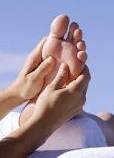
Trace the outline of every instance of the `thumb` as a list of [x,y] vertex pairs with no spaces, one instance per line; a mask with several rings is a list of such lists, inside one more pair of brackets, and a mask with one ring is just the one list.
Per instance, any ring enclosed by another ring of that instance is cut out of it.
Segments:
[[49,57],[42,62],[37,69],[33,71],[31,75],[33,76],[33,79],[34,81],[39,80],[39,81],[45,79],[45,77],[49,75],[53,70],[55,66],[55,59],[50,56],[51,57]]
[[30,73],[35,69],[36,69],[41,62],[42,58],[42,49],[44,44],[46,40],[46,38],[43,38],[40,42],[36,47],[29,55],[26,62],[25,63],[25,64],[21,73],[24,73],[22,74],[26,75]]
[[67,81],[68,80],[68,76],[69,70],[67,65],[63,63],[60,65],[60,67],[57,74],[55,78],[52,82],[51,85],[52,83],[53,88],[57,90],[63,88],[63,87]]

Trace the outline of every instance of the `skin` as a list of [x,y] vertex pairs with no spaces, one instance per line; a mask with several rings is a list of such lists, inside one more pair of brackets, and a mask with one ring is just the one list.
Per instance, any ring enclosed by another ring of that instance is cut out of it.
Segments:
[[[68,28],[69,23],[69,19],[68,16],[64,15],[60,15],[54,19],[51,25],[50,33],[48,37],[45,40],[45,42],[42,48],[42,60],[44,60],[51,56],[56,60],[56,66],[54,67],[54,71],[48,76],[46,77],[45,84],[43,88],[44,89],[48,84],[52,82],[57,73],[61,63],[63,63],[62,62],[67,64],[69,68],[69,71],[67,83],[64,83],[65,86],[67,84],[74,79],[83,71],[87,57],[86,50],[85,42],[82,39],[82,32],[79,28],[78,24],[74,22],[71,23],[68,34],[66,39],[65,40],[64,36]],[[30,118],[32,114],[34,109],[34,105],[36,104],[36,97],[27,104],[27,106],[21,114],[20,119],[20,126],[24,123]]]
[[[82,70],[85,64],[86,58],[87,58],[86,51],[86,47],[84,42],[82,39],[82,32],[79,28],[78,24],[74,23],[75,22],[71,23],[67,38],[65,40],[64,36],[67,30],[69,22],[69,18],[67,16],[61,15],[63,16],[59,16],[52,22],[51,29],[49,36],[45,41],[45,43],[42,50],[42,58],[45,59],[50,55],[54,57],[57,61],[56,67],[49,77],[46,78],[46,82],[45,86],[51,82],[56,74],[59,66],[62,61],[68,65],[69,67],[69,76],[68,83],[70,79],[70,81],[79,74]],[[108,145],[110,146],[114,145],[113,133],[114,129],[114,117],[113,115],[108,113],[104,113],[101,117],[101,115],[96,116],[88,113],[85,113],[86,116],[96,121],[103,132],[104,134]],[[36,100],[33,100],[28,103],[29,106],[27,106],[21,115],[20,120],[20,126],[24,124],[32,115],[34,109],[35,103],[36,105]],[[75,130],[76,130],[75,124],[74,126]]]
[[38,95],[41,90],[44,83],[45,77],[51,73],[55,64],[55,60],[52,60],[52,58],[47,58],[43,63],[41,59],[41,54],[42,46],[44,41],[43,39],[31,53],[28,57],[20,73],[15,81],[6,89],[0,92],[0,118],[2,118],[11,110],[15,107],[24,102],[33,98],[37,95]]
[[[75,115],[81,113],[83,105],[85,101],[86,94],[88,83],[90,79],[89,72],[87,68],[80,74],[78,78],[71,83],[66,87],[62,88],[64,82],[67,82],[69,69],[66,65],[62,64],[60,68],[57,76],[56,76],[51,84],[47,86],[47,87],[37,101],[36,105],[34,109],[32,117],[25,124],[5,138],[0,142],[0,153],[1,157],[10,158],[22,158],[26,157],[29,153],[33,151],[38,147],[40,147],[55,130]],[[24,66],[21,71],[16,80],[5,90],[0,92],[0,118],[2,118],[13,108],[24,102],[33,98],[39,94],[42,89],[45,79],[53,70],[56,64],[55,58],[47,58],[43,63],[41,54],[42,52],[42,47],[44,43],[43,39],[31,53],[27,59]],[[66,99],[62,97],[66,95],[70,104],[66,104]],[[53,102],[50,103],[49,99],[53,94]],[[67,105],[63,109],[62,105]],[[30,135],[32,136],[32,140],[30,139]],[[75,104],[77,101],[77,107]],[[44,129],[45,126],[45,131]]]
[[[68,16],[64,15],[60,15],[55,18],[52,23],[51,26],[49,35],[43,47],[42,52],[42,56],[43,60],[50,56],[50,55],[54,57],[57,61],[56,69],[54,71],[46,80],[47,83],[49,83],[49,81],[52,81],[57,72],[59,67],[62,62],[66,63],[69,67],[69,80],[72,80],[76,78],[82,71],[85,65],[85,62],[87,58],[87,55],[85,51],[85,44],[83,40],[82,39],[82,32],[79,27],[77,23],[73,22],[71,23],[69,31],[67,38],[64,37],[68,29],[69,24],[69,20]],[[72,40],[71,37],[71,33],[72,35]]]
[[[41,94],[37,100],[35,108],[32,116],[25,124],[5,138],[1,141],[0,142],[0,153],[1,157],[10,158],[24,158],[31,152],[42,145],[52,133],[64,123],[75,115],[80,113],[82,110],[83,105],[85,101],[85,91],[87,91],[87,87],[90,79],[89,70],[88,72],[87,66],[82,73],[77,79],[73,81],[64,88],[62,88],[65,80],[67,81],[68,79],[68,69],[67,65],[63,64],[62,64],[55,78],[51,84],[49,84]],[[53,95],[53,100],[54,101],[50,102],[50,97],[51,99]],[[10,105],[11,104],[11,100],[9,100]],[[20,83],[20,89],[21,87],[21,81]],[[30,136],[32,136],[32,139],[30,139]]]
[[[10,158],[10,156],[15,158],[21,157],[25,157],[32,151],[44,143],[47,139],[54,131],[56,129],[64,123],[82,110],[83,105],[85,101],[85,96],[90,78],[87,68],[85,70],[79,77],[66,87],[62,89],[63,85],[62,86],[63,80],[68,81],[64,79],[67,78],[67,66],[62,66],[60,72],[62,72],[60,76],[56,78],[55,82],[49,85],[41,96],[37,103],[33,112],[33,116],[22,126],[17,130],[4,139],[0,143],[0,155],[3,157]],[[48,65],[50,68],[55,66],[55,61],[52,57],[50,62],[46,64],[42,65],[42,61],[41,52],[42,45],[36,47],[36,49],[32,52],[17,79],[9,88],[0,93],[0,112],[2,109],[1,118],[9,111],[14,107],[28,99],[32,99],[36,95],[38,95],[42,88],[42,87],[38,89],[38,82],[43,85],[45,78],[47,75]],[[66,99],[64,101],[63,96],[68,96],[69,105],[62,108],[63,103],[67,104]],[[104,120],[112,125],[113,123],[113,116],[111,115],[110,119]],[[53,101],[50,105],[49,97],[50,99],[53,94]],[[60,113],[62,118],[60,121],[60,115],[58,117],[57,113]],[[32,141],[28,139],[32,136]],[[70,34],[68,39],[72,39],[70,36]],[[43,78],[40,78],[42,73]],[[31,88],[34,91],[30,91]],[[60,103],[62,100],[62,105]],[[78,103],[76,107],[76,102]],[[103,116],[102,120],[105,118]],[[113,128],[110,126],[111,130]],[[23,89],[24,93],[22,94]],[[71,108],[68,106],[71,105]],[[44,104],[43,99],[45,102]],[[32,92],[35,91],[35,93]],[[44,128],[42,128],[45,127],[45,131]],[[53,70],[49,71],[50,72]],[[66,73],[66,78],[65,76]],[[59,107],[58,105],[59,102]],[[50,118],[48,119],[45,118]]]

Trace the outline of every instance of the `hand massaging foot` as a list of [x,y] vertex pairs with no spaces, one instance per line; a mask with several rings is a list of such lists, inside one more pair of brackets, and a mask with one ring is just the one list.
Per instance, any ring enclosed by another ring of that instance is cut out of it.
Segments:
[[[56,73],[61,62],[65,62],[69,66],[70,74],[70,80],[76,78],[83,69],[87,56],[85,52],[85,45],[83,40],[82,39],[82,32],[79,28],[78,24],[74,23],[75,22],[71,23],[66,40],[64,37],[67,31],[69,22],[69,18],[66,16],[61,15],[63,16],[58,16],[52,23],[51,27],[51,31],[44,45],[42,52],[42,58],[44,59],[51,55],[55,58],[58,62],[55,72],[49,76],[47,83],[49,83],[53,78]],[[52,136],[47,140],[45,144],[38,149],[38,151],[43,150],[43,151],[52,150],[57,150],[83,148],[89,147],[93,147],[106,146],[106,142],[105,137],[101,129],[97,123],[97,121],[93,119],[86,113],[87,114],[82,114],[79,118],[66,122],[61,128],[54,132]],[[31,116],[34,109],[35,102],[29,102],[28,105],[22,113],[22,114],[20,118],[20,123],[22,124],[26,122]]]
[[[82,39],[82,32],[79,28],[78,24],[74,22],[70,25],[67,37],[66,40],[64,37],[68,29],[69,23],[69,18],[65,15],[61,15],[57,17],[56,17],[52,23],[51,26],[51,30],[49,35],[47,39],[44,44],[42,51],[42,59],[44,60],[49,56],[51,55],[52,56],[57,60],[56,65],[55,71],[52,73],[51,74],[46,80],[45,87],[49,82],[53,81],[52,80],[55,76],[57,72],[61,62],[62,62],[66,63],[69,67],[69,81],[73,80],[75,78],[80,74],[84,67],[87,57],[87,55],[85,51],[86,48],[85,43]],[[22,124],[31,117],[33,111],[34,105],[34,101],[30,101],[27,105],[23,112],[21,113],[20,120],[20,125]]]

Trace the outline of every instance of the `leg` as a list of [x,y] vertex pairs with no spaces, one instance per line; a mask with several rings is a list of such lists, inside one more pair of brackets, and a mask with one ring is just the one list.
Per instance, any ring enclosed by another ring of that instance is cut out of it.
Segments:
[[110,146],[114,146],[114,115],[110,113],[106,112],[105,113],[101,113],[97,115],[100,119],[104,121],[105,125],[104,130],[107,140],[108,145]]

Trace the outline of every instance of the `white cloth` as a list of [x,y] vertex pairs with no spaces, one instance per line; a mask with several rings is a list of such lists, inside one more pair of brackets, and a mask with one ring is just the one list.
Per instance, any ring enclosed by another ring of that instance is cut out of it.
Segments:
[[32,154],[29,156],[27,157],[30,158],[114,158],[114,147],[98,147],[96,148],[88,148],[75,150],[67,151],[68,152],[64,151],[60,150],[61,151],[48,151],[40,152],[36,151]]
[[40,151],[51,150],[62,150],[77,149],[81,148],[96,147],[103,147],[107,146],[106,140],[104,135],[102,131],[99,127],[97,123],[93,120],[91,118],[85,117],[79,117],[81,118],[74,119],[66,123],[54,133],[50,136],[46,143],[42,145],[39,149]]
[[25,104],[24,104],[22,105],[21,105],[13,111],[12,111],[1,120],[0,121],[0,140],[7,136],[8,135],[13,131],[19,128],[19,120],[20,114],[25,106]]
[[93,148],[83,149],[71,151],[65,153],[57,157],[58,158],[114,158],[114,147],[104,147],[102,148]]
[[[69,121],[66,123],[54,133],[50,136],[46,143],[41,146],[38,150],[38,152],[32,154],[30,158],[36,158],[37,156],[40,158],[55,158],[63,153],[73,149],[85,148],[92,147],[103,147],[107,146],[106,142],[105,137],[102,131],[96,122],[90,118],[85,116],[82,116],[82,117]],[[26,105],[22,105],[16,110],[9,113],[5,118],[0,121],[0,139],[4,138],[5,137],[10,133],[16,129],[19,128],[19,120],[20,114],[25,106]]]
[[[34,153],[29,156],[29,158],[60,158],[57,156],[59,156],[64,153],[73,149],[78,149],[78,150],[80,154],[82,150],[81,149],[79,150],[79,148],[99,147],[103,147],[107,146],[105,137],[104,136],[101,130],[95,121],[87,117],[79,117],[81,118],[74,119],[70,121],[65,124],[54,133],[47,141],[47,142],[38,149]],[[94,158],[92,154],[90,158]],[[70,154],[68,158],[71,158],[71,156]],[[77,158],[76,155],[73,158]],[[82,158],[86,158],[84,156],[84,154]],[[103,158],[107,158],[109,157],[105,157]],[[91,150],[90,153],[91,155]],[[86,151],[88,151],[87,149]],[[63,156],[62,158],[64,158]],[[87,158],[89,158],[88,156]],[[99,158],[101,158],[100,156]]]

